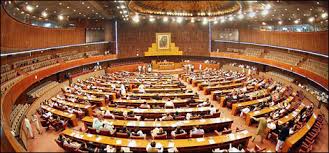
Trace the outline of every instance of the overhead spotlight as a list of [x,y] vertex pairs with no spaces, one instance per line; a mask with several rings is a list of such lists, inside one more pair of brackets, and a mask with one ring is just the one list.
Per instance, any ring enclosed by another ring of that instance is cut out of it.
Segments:
[[26,8],[27,11],[32,12],[34,8],[30,5],[27,5]]
[[123,8],[127,8],[123,5],[121,5],[120,8],[125,9]]
[[256,13],[255,12],[251,12],[247,15],[252,18],[255,17]]
[[270,12],[268,10],[264,10],[260,13],[264,16],[265,16]]
[[328,13],[326,12],[324,13],[322,13],[321,16],[323,18],[327,18],[328,17]]
[[152,16],[150,16],[149,20],[150,22],[154,22],[155,20],[156,19]]
[[136,23],[140,22],[139,21],[139,15],[134,15],[136,16],[133,16],[132,20]]
[[217,24],[219,22],[216,20],[215,19],[214,24]]
[[234,19],[233,15],[232,17],[231,15],[229,18],[229,21],[233,21]]
[[267,10],[271,8],[271,5],[270,4],[266,4],[265,7],[266,11]]
[[300,22],[299,20],[295,20],[294,23],[297,24]]
[[58,15],[58,19],[61,20],[65,19],[64,18],[63,15]]
[[44,17],[47,17],[48,16],[47,12],[44,11],[40,14]]
[[278,24],[281,25],[282,25],[283,22],[282,21],[278,21]]
[[220,21],[220,23],[224,23],[225,22],[225,18],[222,18]]
[[244,15],[243,14],[239,14],[238,17],[239,19],[243,19],[244,17]]
[[195,21],[195,19],[193,18],[191,18],[191,23],[194,23]]
[[202,24],[204,25],[208,23],[208,19],[207,18],[203,18]]
[[168,17],[163,17],[163,22],[168,22]]
[[262,22],[262,25],[266,25],[266,23],[264,22]]
[[177,23],[181,23],[183,20],[183,18],[181,17],[177,17],[176,21]]
[[307,20],[312,23],[313,21],[314,23],[315,18],[313,17],[311,17]]

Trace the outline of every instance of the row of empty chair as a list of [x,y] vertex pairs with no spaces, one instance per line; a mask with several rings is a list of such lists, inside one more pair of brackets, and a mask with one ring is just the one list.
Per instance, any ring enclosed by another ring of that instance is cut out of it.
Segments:
[[306,70],[312,71],[313,72],[325,78],[328,78],[328,65],[329,64],[325,63],[315,60],[311,59],[307,59],[304,63],[302,63],[300,67]]
[[301,56],[291,54],[287,52],[287,53],[275,51],[268,51],[267,55],[266,53],[264,57],[264,58],[273,60],[288,64],[292,65],[297,66],[297,65],[301,60],[302,62],[303,57]]
[[281,73],[273,71],[269,71],[271,72],[266,72],[267,74],[275,76],[290,82],[293,82],[294,80],[294,78]]
[[10,118],[11,125],[11,129],[14,135],[17,136],[19,135],[20,124],[23,118],[25,113],[29,107],[31,105],[29,104],[18,104],[15,108],[13,112],[11,113]]
[[16,77],[17,75],[18,77],[18,72],[16,70],[12,70],[4,73],[1,73],[1,83],[3,83],[7,81]]
[[34,63],[36,63],[51,59],[51,55],[43,55],[45,56],[41,56],[33,58],[23,60],[19,60],[19,61],[13,63],[13,67],[14,69],[17,68],[22,67],[33,64]]
[[5,65],[1,65],[1,73],[3,73],[7,72],[11,70],[11,66],[8,64],[3,64]]
[[264,54],[264,49],[254,48],[246,48],[245,50],[241,50],[240,54],[241,53],[245,55],[251,56],[260,57],[263,52]]
[[40,62],[30,65],[25,66],[20,69],[24,72],[28,72],[33,71],[37,69],[39,69],[43,67],[45,67],[56,64],[57,62],[57,60],[55,59],[50,59],[52,60],[48,60],[46,61]]
[[26,94],[30,96],[30,97],[37,98],[44,94],[59,84],[58,82],[54,81],[49,81],[33,89]]

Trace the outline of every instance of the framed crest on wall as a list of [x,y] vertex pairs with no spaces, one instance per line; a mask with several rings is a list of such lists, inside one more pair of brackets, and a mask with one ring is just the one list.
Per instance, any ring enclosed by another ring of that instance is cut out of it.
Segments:
[[171,33],[156,33],[156,41],[158,49],[169,49],[170,47],[171,37]]

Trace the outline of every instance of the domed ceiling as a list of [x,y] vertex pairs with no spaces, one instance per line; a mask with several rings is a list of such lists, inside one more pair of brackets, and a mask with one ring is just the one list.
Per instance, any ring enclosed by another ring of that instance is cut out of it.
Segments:
[[242,9],[241,8],[240,3],[237,1],[130,1],[128,5],[129,8],[133,11],[143,14],[155,15],[172,16],[177,16],[177,15],[185,17],[210,16],[218,16],[230,14],[237,12]]

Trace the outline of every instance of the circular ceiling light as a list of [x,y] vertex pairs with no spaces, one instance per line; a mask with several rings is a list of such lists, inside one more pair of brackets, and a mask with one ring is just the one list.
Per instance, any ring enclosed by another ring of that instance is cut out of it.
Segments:
[[26,8],[27,11],[32,12],[34,8],[30,5],[27,5]]
[[47,17],[48,15],[48,13],[44,11],[40,14],[44,17]]

